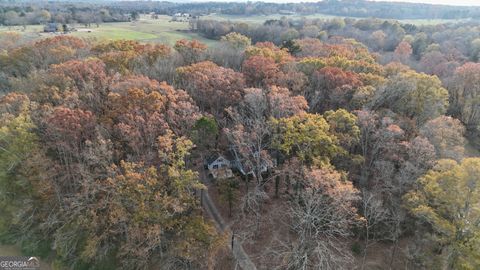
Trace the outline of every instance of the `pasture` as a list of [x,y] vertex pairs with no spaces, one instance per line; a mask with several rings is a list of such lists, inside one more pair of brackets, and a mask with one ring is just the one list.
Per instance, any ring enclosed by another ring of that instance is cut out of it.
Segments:
[[[213,45],[217,41],[204,38],[196,33],[190,32],[188,22],[174,22],[170,21],[171,16],[160,15],[158,19],[152,19],[148,16],[144,15],[137,21],[131,22],[104,23],[97,25],[93,24],[87,27],[79,24],[73,26],[78,30],[67,34],[68,35],[89,39],[104,40],[110,40],[127,39],[136,40],[144,42],[149,42],[162,43],[172,45],[179,39],[196,39],[208,45]],[[41,38],[50,37],[56,35],[61,35],[64,33],[43,33],[43,25],[28,25],[24,27],[20,26],[10,27],[0,26],[0,32],[13,31],[21,33],[24,37],[32,40]]]
[[176,22],[170,21],[171,16],[160,15],[158,19],[152,19],[148,16],[144,15],[138,21],[130,22],[106,23],[100,24],[99,27],[93,26],[87,29],[79,27],[78,31],[70,33],[70,35],[86,38],[105,39],[131,39],[146,42],[154,42],[172,45],[179,39],[196,39],[209,45],[213,44],[217,41],[206,39],[195,33],[190,32],[188,22]]

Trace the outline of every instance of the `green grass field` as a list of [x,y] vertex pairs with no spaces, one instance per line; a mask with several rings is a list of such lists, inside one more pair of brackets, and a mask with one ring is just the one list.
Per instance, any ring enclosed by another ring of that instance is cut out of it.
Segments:
[[77,32],[70,33],[74,36],[87,38],[106,39],[130,39],[148,42],[157,42],[172,45],[179,39],[197,39],[209,45],[213,45],[216,41],[207,39],[202,37],[196,33],[189,32],[189,27],[187,22],[170,22],[170,16],[161,15],[158,19],[152,19],[146,16],[142,16],[139,21],[131,22],[109,23],[100,24],[100,27],[93,26],[87,29],[91,31],[89,33],[86,28],[79,27]]
[[[97,26],[93,23],[89,28],[79,24],[74,26],[78,31],[72,32],[68,34],[74,36],[84,38],[88,38],[100,40],[110,40],[127,39],[136,40],[144,42],[153,42],[164,43],[172,46],[178,39],[196,39],[208,45],[214,45],[217,41],[204,38],[196,33],[189,32],[189,26],[187,22],[170,22],[170,16],[159,16],[159,19],[152,19],[146,16],[142,16],[139,21],[131,22],[104,23]],[[32,40],[40,38],[49,37],[60,34],[56,33],[43,33],[43,25],[29,25],[25,27],[0,27],[0,32],[13,31],[21,33],[27,38]]]

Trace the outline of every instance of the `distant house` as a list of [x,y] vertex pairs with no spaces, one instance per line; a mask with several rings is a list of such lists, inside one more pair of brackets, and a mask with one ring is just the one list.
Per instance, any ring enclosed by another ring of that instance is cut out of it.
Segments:
[[75,31],[75,29],[71,27],[67,24],[62,24],[62,28],[63,32],[68,32]]
[[55,32],[69,32],[73,30],[70,26],[66,24],[54,23],[47,23],[44,27],[44,32],[54,33]]
[[170,20],[177,22],[188,22],[192,16],[191,14],[187,13],[175,13],[172,17],[172,19]]
[[279,13],[281,15],[295,15],[296,13],[292,11],[286,10],[280,10]]
[[44,27],[44,32],[56,32],[60,30],[59,28],[62,27],[59,24],[55,23],[47,23]]

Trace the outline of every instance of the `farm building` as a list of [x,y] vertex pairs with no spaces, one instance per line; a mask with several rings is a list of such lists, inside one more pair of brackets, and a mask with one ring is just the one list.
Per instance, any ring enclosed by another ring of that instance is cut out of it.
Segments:
[[52,23],[47,23],[44,27],[44,32],[48,32],[52,33],[57,32],[68,32],[72,30],[70,26],[66,24]]
[[44,27],[44,32],[56,32],[60,30],[61,30],[61,25],[56,23],[47,23]]
[[191,14],[187,13],[177,13],[173,15],[171,20],[173,21],[180,22],[188,22],[192,16]]

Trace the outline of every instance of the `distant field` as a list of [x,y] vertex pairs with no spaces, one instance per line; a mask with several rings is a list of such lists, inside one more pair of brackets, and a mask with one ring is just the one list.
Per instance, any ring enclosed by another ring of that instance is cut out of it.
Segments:
[[[75,25],[78,31],[67,34],[70,35],[85,38],[90,38],[100,40],[109,40],[128,39],[146,42],[157,42],[172,45],[179,39],[196,39],[210,46],[214,45],[217,41],[204,38],[196,33],[189,32],[189,26],[187,22],[170,22],[170,16],[162,15],[157,19],[152,19],[148,16],[142,15],[140,20],[133,22],[103,23],[97,27],[94,23],[88,29],[82,25]],[[226,20],[253,24],[262,24],[267,20],[285,17],[293,19],[305,18],[316,19],[329,19],[337,17],[332,15],[316,14],[304,16],[296,15],[285,15],[277,14],[269,15],[241,16],[218,14],[205,15],[200,18],[203,19]],[[10,27],[0,26],[0,32],[11,31],[15,31],[21,33],[28,39],[32,40],[59,35],[52,33],[43,33],[43,25],[29,25],[25,27],[20,26]],[[410,23],[418,25],[429,25],[452,22],[459,22],[455,20],[428,20],[401,20],[405,23]]]
[[[213,45],[217,41],[206,39],[195,33],[188,32],[189,27],[187,22],[170,22],[170,16],[159,16],[159,19],[151,19],[146,16],[142,16],[139,21],[131,22],[107,23],[100,24],[98,28],[94,23],[88,29],[81,25],[75,25],[78,31],[67,34],[70,35],[85,38],[91,38],[101,40],[108,40],[129,39],[147,42],[153,42],[164,43],[172,46],[178,39],[197,39],[209,45]],[[43,26],[39,25],[28,25],[25,29],[22,27],[0,27],[0,32],[11,31],[16,31],[23,34],[27,37],[33,39],[43,38],[58,35],[53,33],[43,33]]]
[[403,23],[408,23],[416,25],[433,25],[440,24],[451,23],[466,22],[470,20],[471,19],[463,19],[459,20],[451,19],[416,19],[412,20],[399,20]]
[[284,15],[280,14],[264,15],[242,16],[237,15],[215,14],[209,14],[211,15],[202,16],[201,19],[223,20],[227,20],[235,22],[241,22],[257,24],[263,24],[266,20],[279,19],[285,17],[291,19],[310,18],[314,18],[327,19],[336,18],[336,16],[321,14],[317,14],[305,16],[297,15]]
[[79,28],[79,31],[71,33],[71,35],[81,37],[103,39],[130,39],[148,42],[157,42],[172,45],[179,39],[197,39],[209,45],[213,45],[216,41],[203,38],[196,33],[187,32],[189,27],[187,22],[170,22],[170,16],[163,15],[156,19],[152,19],[143,15],[139,21],[131,22],[107,23],[101,24],[98,28],[94,26],[90,28],[91,32],[85,31],[86,29]]
[[[243,16],[234,15],[218,14],[212,14],[200,17],[203,19],[226,20],[237,22],[243,22],[256,24],[260,24],[267,20],[275,19],[279,19],[285,17],[291,19],[309,18],[310,19],[323,19],[342,18],[346,18],[343,16],[339,16],[323,14],[313,14],[304,16],[300,15],[285,15],[279,14],[265,15]],[[403,23],[409,23],[417,25],[431,25],[447,23],[453,23],[467,20],[456,20],[434,19],[413,19],[411,20],[397,20]],[[349,17],[355,19],[359,19],[361,18]]]

